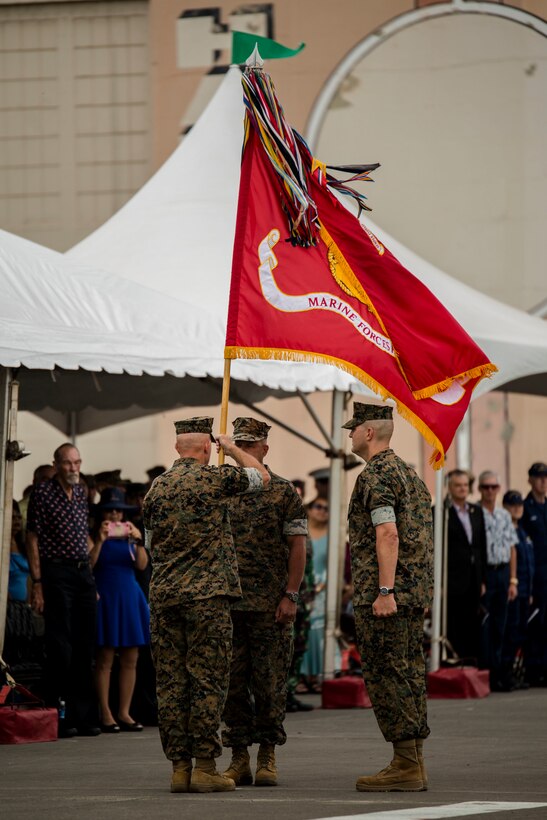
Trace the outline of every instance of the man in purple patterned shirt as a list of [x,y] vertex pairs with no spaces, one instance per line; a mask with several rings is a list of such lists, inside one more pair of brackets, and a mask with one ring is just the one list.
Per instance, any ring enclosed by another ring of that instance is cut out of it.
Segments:
[[55,475],[49,480],[34,487],[29,501],[27,527],[27,547],[32,583],[32,608],[44,614],[46,654],[45,693],[48,704],[57,707],[64,702],[66,710],[65,716],[60,709],[59,737],[71,737],[77,734],[92,736],[99,735],[92,669],[95,640],[96,588],[89,561],[89,550],[92,545],[88,530],[88,510],[87,493],[80,481],[81,458],[78,450],[69,442],[58,447],[54,454]]

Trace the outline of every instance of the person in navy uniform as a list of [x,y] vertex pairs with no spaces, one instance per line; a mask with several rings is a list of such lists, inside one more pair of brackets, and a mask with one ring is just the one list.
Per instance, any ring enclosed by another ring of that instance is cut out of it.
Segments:
[[522,526],[533,542],[534,547],[535,571],[533,589],[533,610],[538,609],[539,611],[530,624],[528,648],[525,660],[527,671],[527,679],[530,685],[547,685],[547,487],[547,464],[543,462],[532,463],[528,473],[531,490],[524,500],[524,510],[521,522]]

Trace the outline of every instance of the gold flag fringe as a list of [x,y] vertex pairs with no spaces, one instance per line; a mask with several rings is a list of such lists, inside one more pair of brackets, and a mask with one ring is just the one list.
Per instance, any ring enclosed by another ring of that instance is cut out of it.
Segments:
[[456,381],[470,380],[477,378],[480,380],[483,378],[489,378],[498,370],[497,366],[492,363],[486,363],[486,364],[478,366],[453,377],[448,378],[443,381],[422,389],[416,391],[412,391],[414,398],[419,399],[429,398],[445,391]]
[[353,376],[379,395],[385,400],[389,398],[395,402],[398,413],[415,428],[435,450],[428,461],[435,470],[439,469],[445,464],[445,453],[441,442],[432,430],[418,416],[367,373],[353,364],[332,356],[306,351],[296,351],[287,349],[226,346],[224,352],[224,358],[229,359],[253,359],[304,362],[333,365]]

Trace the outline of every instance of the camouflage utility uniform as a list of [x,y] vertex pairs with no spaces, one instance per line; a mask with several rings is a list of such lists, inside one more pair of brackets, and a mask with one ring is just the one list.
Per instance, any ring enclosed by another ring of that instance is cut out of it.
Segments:
[[250,746],[254,743],[282,745],[287,740],[283,725],[286,706],[288,672],[292,653],[292,624],[279,624],[275,619],[276,609],[287,588],[289,549],[286,537],[307,535],[307,519],[301,500],[291,483],[269,471],[271,478],[270,487],[255,497],[241,496],[231,499],[229,504],[231,525],[236,549],[243,597],[232,604],[233,636],[233,651],[229,692],[223,717],[227,728],[222,733],[223,745],[230,747]]
[[[423,650],[423,628],[424,608],[430,605],[433,585],[433,548],[431,498],[426,486],[413,470],[389,448],[373,455],[357,480],[349,508],[349,526],[356,624],[365,680],[379,726],[386,740],[392,742],[428,737],[429,731],[427,724],[425,670]],[[389,617],[375,617],[371,606],[378,596],[379,580],[375,530],[371,514],[376,511],[375,521],[381,523],[382,512],[388,508],[386,520],[390,520],[389,508],[394,509],[399,542],[398,560],[394,584],[397,613]]]
[[221,755],[218,729],[228,687],[232,632],[230,601],[241,596],[235,552],[225,497],[262,488],[262,480],[257,470],[251,468],[203,466],[194,458],[179,458],[170,469],[155,480],[144,502],[143,515],[145,528],[150,539],[153,567],[150,592],[152,647],[157,677],[158,714],[161,740],[167,758],[176,761],[194,757],[209,758]]

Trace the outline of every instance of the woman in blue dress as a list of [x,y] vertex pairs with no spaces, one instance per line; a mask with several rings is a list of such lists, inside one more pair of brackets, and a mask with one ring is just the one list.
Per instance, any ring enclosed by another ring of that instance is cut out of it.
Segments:
[[[107,488],[102,492],[98,510],[100,520],[90,555],[98,592],[97,611],[97,640],[96,685],[101,713],[101,730],[106,733],[116,733],[120,731],[142,731],[143,726],[132,719],[129,711],[135,686],[139,647],[149,644],[149,608],[143,592],[136,579],[135,569],[144,570],[149,560],[139,530],[131,523],[124,520],[126,512],[135,509],[126,504],[124,490],[120,488]],[[119,704],[117,720],[113,716],[109,702],[111,671],[117,648],[119,656]]]

